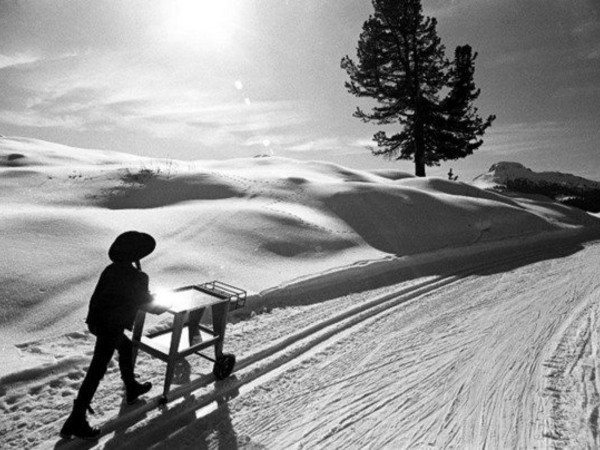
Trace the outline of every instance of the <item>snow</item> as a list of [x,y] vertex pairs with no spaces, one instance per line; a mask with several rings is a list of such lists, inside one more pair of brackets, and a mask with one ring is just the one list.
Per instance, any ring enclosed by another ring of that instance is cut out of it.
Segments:
[[[537,398],[547,387],[572,393],[596,357],[595,343],[580,336],[597,334],[593,298],[600,292],[592,272],[600,260],[599,246],[591,243],[600,236],[599,217],[543,199],[509,197],[468,184],[436,178],[416,178],[396,170],[361,171],[319,161],[305,162],[275,157],[193,162],[141,158],[114,152],[72,148],[33,139],[5,137],[0,139],[1,263],[0,365],[0,448],[49,448],[62,443],[56,438],[90,360],[94,339],[83,326],[89,296],[107,260],[107,249],[118,234],[131,228],[153,234],[158,244],[155,252],[141,262],[155,291],[218,279],[249,291],[247,306],[231,314],[225,347],[239,358],[235,373],[227,380],[215,384],[208,363],[192,359],[180,370],[176,400],[156,410],[165,365],[143,353],[138,360],[137,373],[155,384],[145,404],[124,407],[117,365],[111,366],[93,401],[98,413],[91,420],[105,429],[97,448],[124,448],[136,445],[175,448],[416,448],[515,447],[593,441],[584,431],[558,413],[572,413],[573,406],[555,398]],[[569,402],[587,401],[583,420],[597,420],[597,403],[589,385]],[[572,359],[578,348],[586,358]],[[152,324],[161,326],[161,315]]]

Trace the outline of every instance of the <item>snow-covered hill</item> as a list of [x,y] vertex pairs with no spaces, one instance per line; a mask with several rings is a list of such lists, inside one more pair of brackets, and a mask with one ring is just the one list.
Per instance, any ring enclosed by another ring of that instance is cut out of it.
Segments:
[[106,251],[115,236],[128,229],[140,229],[157,237],[157,250],[145,261],[155,286],[169,287],[216,279],[239,285],[256,295],[305,278],[368,262],[411,257],[421,254],[592,225],[599,220],[573,208],[567,210],[554,203],[522,201],[465,184],[436,178],[415,178],[399,171],[362,171],[322,162],[306,162],[276,157],[194,162],[141,159],[122,154],[75,148],[20,138],[1,138],[0,155],[7,162],[0,168],[1,236],[4,257],[0,262],[0,294],[4,302],[0,322],[5,341],[22,341],[33,334],[46,336],[75,329],[81,323],[96,277],[107,262]]

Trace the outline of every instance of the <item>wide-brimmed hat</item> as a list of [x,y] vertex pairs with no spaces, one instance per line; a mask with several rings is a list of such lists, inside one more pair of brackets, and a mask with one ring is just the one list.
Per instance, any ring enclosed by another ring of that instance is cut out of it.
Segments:
[[137,261],[152,253],[156,246],[156,242],[154,238],[148,234],[136,231],[127,231],[117,237],[111,246],[108,252],[109,258],[114,262],[132,262]]

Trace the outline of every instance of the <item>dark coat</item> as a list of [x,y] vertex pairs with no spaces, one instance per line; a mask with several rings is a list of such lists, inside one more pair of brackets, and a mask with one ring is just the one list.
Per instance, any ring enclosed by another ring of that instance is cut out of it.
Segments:
[[131,330],[138,308],[152,299],[148,289],[149,281],[147,274],[136,269],[129,263],[113,263],[105,268],[101,275],[90,301],[88,315],[86,321],[90,328],[105,332],[121,333],[125,328]]

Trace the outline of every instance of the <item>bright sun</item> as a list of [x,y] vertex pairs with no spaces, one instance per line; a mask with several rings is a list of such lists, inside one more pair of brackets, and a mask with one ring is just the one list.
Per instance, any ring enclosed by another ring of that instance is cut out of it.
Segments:
[[167,33],[174,40],[181,42],[205,45],[212,47],[224,47],[232,42],[238,19],[237,9],[234,0],[171,0],[168,4],[166,21]]

